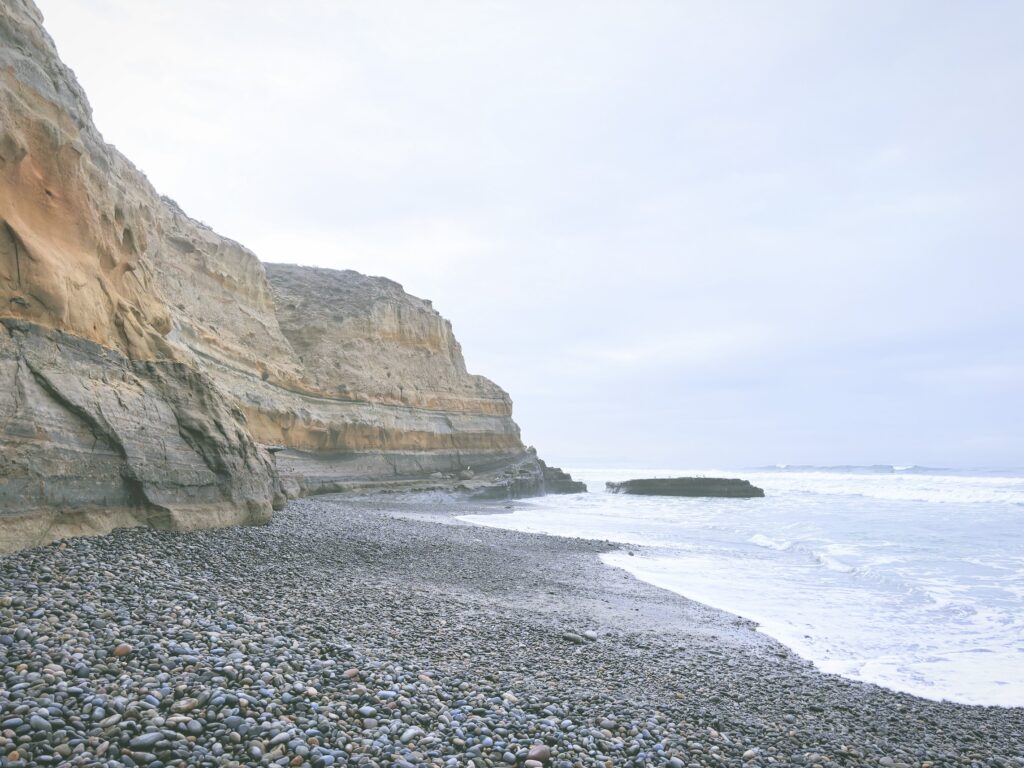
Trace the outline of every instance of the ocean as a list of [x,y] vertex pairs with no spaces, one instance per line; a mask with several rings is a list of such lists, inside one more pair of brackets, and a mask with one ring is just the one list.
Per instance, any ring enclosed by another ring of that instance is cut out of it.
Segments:
[[[603,555],[604,561],[654,585],[756,621],[760,630],[785,644],[823,671],[930,698],[972,704],[1024,706],[1024,470],[951,470],[880,465],[871,467],[765,467],[748,470],[571,469],[573,476],[587,483],[590,493],[549,497],[517,503],[517,511],[499,515],[472,515],[462,518],[481,525],[639,545],[632,556],[621,550]],[[606,493],[604,482],[640,478],[700,475],[745,478],[766,491],[765,499],[706,499],[632,496]]]

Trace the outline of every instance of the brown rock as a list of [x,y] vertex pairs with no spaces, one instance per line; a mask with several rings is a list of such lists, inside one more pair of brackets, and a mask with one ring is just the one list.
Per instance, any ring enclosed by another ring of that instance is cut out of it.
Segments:
[[133,649],[131,645],[126,643],[121,643],[115,647],[112,653],[113,657],[122,657],[126,656],[131,653],[132,653]]
[[541,744],[535,744],[529,749],[527,757],[528,760],[533,760],[542,763],[547,763],[551,758],[551,749],[547,745]]
[[199,703],[197,699],[193,698],[185,698],[174,702],[171,706],[171,711],[180,714],[189,713],[197,707]]

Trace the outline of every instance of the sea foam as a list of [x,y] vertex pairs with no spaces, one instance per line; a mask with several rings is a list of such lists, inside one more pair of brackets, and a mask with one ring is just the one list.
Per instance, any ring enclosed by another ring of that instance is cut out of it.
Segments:
[[[745,472],[714,470],[571,470],[590,485],[591,493],[533,500],[511,514],[465,517],[478,524],[643,545],[632,557],[621,551],[603,555],[604,561],[652,584],[757,621],[761,629],[826,671],[927,697],[976,704],[1024,706],[1024,499],[1024,472],[962,472],[881,465],[868,468],[777,468]],[[767,491],[764,499],[700,499],[622,496],[603,493],[604,482],[639,477],[699,474],[744,477]]]

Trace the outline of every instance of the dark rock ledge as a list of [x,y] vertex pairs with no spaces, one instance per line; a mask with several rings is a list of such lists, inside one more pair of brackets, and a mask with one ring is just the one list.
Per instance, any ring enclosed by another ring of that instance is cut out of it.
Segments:
[[744,498],[761,497],[765,495],[763,489],[753,486],[749,481],[738,479],[694,477],[637,479],[617,483],[611,482],[606,483],[607,490],[614,493],[674,496]]

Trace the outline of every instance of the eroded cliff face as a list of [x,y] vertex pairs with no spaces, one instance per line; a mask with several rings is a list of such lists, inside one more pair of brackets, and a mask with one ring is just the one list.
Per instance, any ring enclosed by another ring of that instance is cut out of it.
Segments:
[[[174,335],[192,351],[221,391],[230,394],[245,414],[248,429],[258,442],[276,447],[277,466],[286,490],[291,495],[332,491],[366,482],[494,470],[525,454],[508,394],[491,381],[468,373],[450,324],[428,302],[409,295],[394,281],[352,272],[286,265],[264,264],[257,276],[269,292],[270,316],[264,310],[265,290],[222,296],[225,280],[203,281],[193,311],[172,305]],[[195,331],[209,322],[203,310],[219,301],[239,307],[201,334]],[[176,286],[168,284],[167,293],[172,296]]]
[[266,270],[281,330],[294,351],[303,375],[301,391],[279,389],[274,395],[274,409],[245,394],[239,398],[250,415],[250,426],[264,440],[315,454],[316,459],[290,451],[277,455],[284,475],[297,478],[309,490],[346,476],[378,477],[489,468],[523,451],[519,430],[511,417],[512,404],[508,394],[486,378],[469,374],[450,325],[428,302],[409,295],[395,282],[354,272],[268,264]]
[[97,133],[84,92],[58,57],[37,9],[29,0],[0,2],[0,550],[123,525],[147,524],[175,528],[265,521],[286,495],[336,490],[348,484],[433,476],[469,480],[482,471],[497,472],[511,493],[544,489],[543,473],[534,455],[524,451],[507,394],[487,379],[469,374],[450,326],[426,301],[410,296],[395,282],[354,273],[261,263],[252,252],[188,217]]
[[104,145],[91,123],[88,104],[70,72],[57,59],[51,42],[41,28],[37,9],[21,0],[9,0],[0,7],[0,138],[0,300],[6,312],[98,342],[132,356],[164,359],[175,357],[164,339],[170,319],[158,294],[153,291],[143,255],[152,247],[148,235],[153,223],[153,192],[142,176],[116,152]]
[[297,355],[308,383],[322,393],[345,398],[457,412],[488,414],[503,417],[511,416],[511,402],[507,393],[486,378],[469,374],[450,323],[433,308],[431,302],[408,295],[397,282],[381,277],[369,277],[350,270],[341,271],[283,264],[264,264],[281,330]]
[[115,527],[144,524],[162,528],[181,529],[268,521],[277,484],[268,455],[248,436],[239,409],[219,392],[200,371],[182,362],[131,360],[113,349],[26,321],[0,318],[0,421],[3,425],[0,459],[0,551],[65,536],[105,532]]
[[168,245],[178,213],[160,199],[143,175],[101,138],[92,124],[89,106],[73,75],[59,60],[36,7],[25,0],[6,0],[0,7],[0,319],[0,548],[8,549],[69,534],[103,531],[118,525],[141,524],[182,527],[267,521],[278,487],[271,458],[249,435],[240,409],[216,389],[185,346],[172,342],[173,317],[157,282],[155,265],[171,257]]

